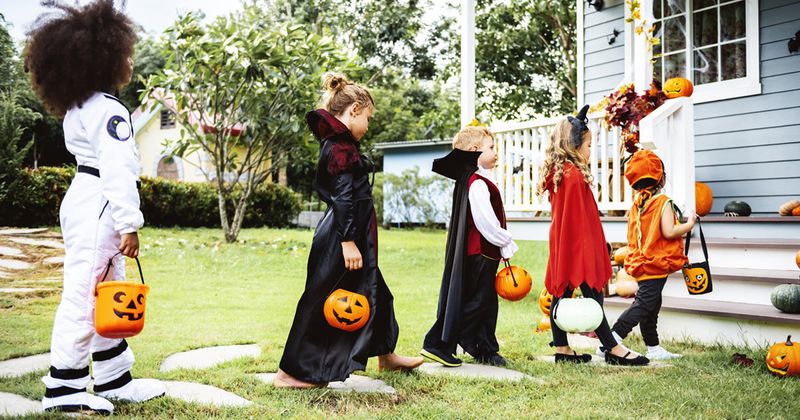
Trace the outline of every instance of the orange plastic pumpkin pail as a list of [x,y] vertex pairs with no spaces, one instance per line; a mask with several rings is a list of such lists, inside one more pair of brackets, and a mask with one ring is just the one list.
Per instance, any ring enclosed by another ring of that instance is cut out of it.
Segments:
[[128,281],[105,281],[112,264],[110,260],[103,278],[96,288],[95,327],[98,334],[107,338],[126,338],[134,336],[141,332],[144,326],[146,299],[149,288],[144,282],[138,258],[135,258],[139,269],[141,283]]

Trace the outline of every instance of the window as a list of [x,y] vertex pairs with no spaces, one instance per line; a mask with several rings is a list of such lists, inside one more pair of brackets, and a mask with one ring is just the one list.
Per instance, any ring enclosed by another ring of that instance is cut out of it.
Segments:
[[172,111],[163,109],[160,112],[160,129],[167,129],[176,127],[175,116]]
[[702,102],[760,93],[758,62],[758,13],[757,0],[653,0],[652,7],[655,23],[655,36],[660,37],[661,43],[653,48],[653,68],[654,78],[662,82],[671,77],[685,77],[692,81],[696,88],[695,102]]
[[156,176],[159,177],[171,180],[179,180],[180,176],[178,167],[177,163],[173,157],[169,156],[165,156],[160,159],[158,163],[156,172]]

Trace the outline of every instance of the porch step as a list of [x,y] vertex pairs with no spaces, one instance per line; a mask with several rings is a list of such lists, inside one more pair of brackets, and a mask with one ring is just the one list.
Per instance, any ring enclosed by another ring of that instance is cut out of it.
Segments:
[[[662,311],[666,310],[670,311],[704,315],[708,315],[745,320],[752,320],[793,325],[800,327],[800,314],[789,314],[781,312],[771,305],[767,305],[699,299],[663,296]],[[632,298],[609,297],[604,300],[604,305],[615,306],[627,308],[633,302]]]
[[[658,321],[659,338],[681,341],[691,341],[709,344],[731,344],[739,346],[766,346],[784,339],[788,335],[798,336],[800,332],[800,315],[781,313],[770,305],[766,305],[712,301],[693,298],[678,298],[665,296]],[[605,302],[604,309],[611,325],[622,313],[634,300],[616,297],[608,297]]]
[[770,297],[773,289],[780,284],[800,284],[800,270],[779,270],[711,267],[713,292],[702,295],[689,295],[680,272],[673,273],[669,278],[663,292],[664,296],[680,298],[690,298],[694,300],[705,300],[766,305],[771,305]]
[[[795,261],[795,256],[800,248],[800,239],[779,238],[720,238],[707,236],[706,241],[709,252],[709,262],[716,267],[767,270],[792,271],[799,274]],[[689,257],[691,262],[701,261],[703,257],[698,233],[695,233],[690,245]],[[800,231],[796,237],[800,238]]]

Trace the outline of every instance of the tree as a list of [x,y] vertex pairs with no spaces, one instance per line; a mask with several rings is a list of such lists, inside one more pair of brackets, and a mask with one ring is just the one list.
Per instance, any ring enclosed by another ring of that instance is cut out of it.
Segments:
[[[201,24],[198,14],[191,13],[182,17],[166,30],[162,51],[166,58],[164,70],[148,78],[143,98],[150,97],[163,106],[174,107],[177,120],[183,128],[180,138],[170,144],[175,156],[182,156],[198,151],[204,152],[213,166],[213,180],[217,186],[220,221],[227,242],[235,241],[241,227],[248,200],[255,186],[264,180],[302,140],[305,130],[303,116],[316,100],[323,70],[346,63],[330,39],[309,33],[300,26],[289,23],[277,25],[264,18],[262,10],[250,4],[240,13],[220,18],[207,25]],[[228,202],[233,205],[233,215],[226,209]]]
[[0,91],[0,202],[4,201],[9,190],[14,181],[18,178],[17,175],[21,168],[21,164],[32,145],[31,141],[25,142],[21,147],[20,143],[24,128],[40,116],[18,104],[15,91]]
[[[476,9],[476,42],[477,90],[480,108],[488,111],[496,118],[503,120],[529,118],[539,115],[546,116],[574,111],[577,86],[576,65],[576,27],[575,2],[570,0],[479,0]],[[458,48],[454,42],[453,49]]]

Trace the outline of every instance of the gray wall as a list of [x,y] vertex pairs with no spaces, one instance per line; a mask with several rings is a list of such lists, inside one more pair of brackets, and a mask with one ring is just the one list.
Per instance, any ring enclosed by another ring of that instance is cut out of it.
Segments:
[[[696,178],[709,184],[715,196],[712,212],[720,213],[727,202],[735,199],[747,201],[755,213],[776,213],[780,204],[792,198],[800,198],[800,53],[788,54],[787,42],[800,28],[800,0],[761,0],[759,4],[761,95],[697,104],[695,112]],[[594,103],[616,86],[622,78],[624,65],[623,36],[619,36],[614,46],[608,46],[605,39],[613,28],[622,29],[624,12],[623,5],[614,0],[613,5],[598,13],[587,6],[585,20],[585,103]]]

